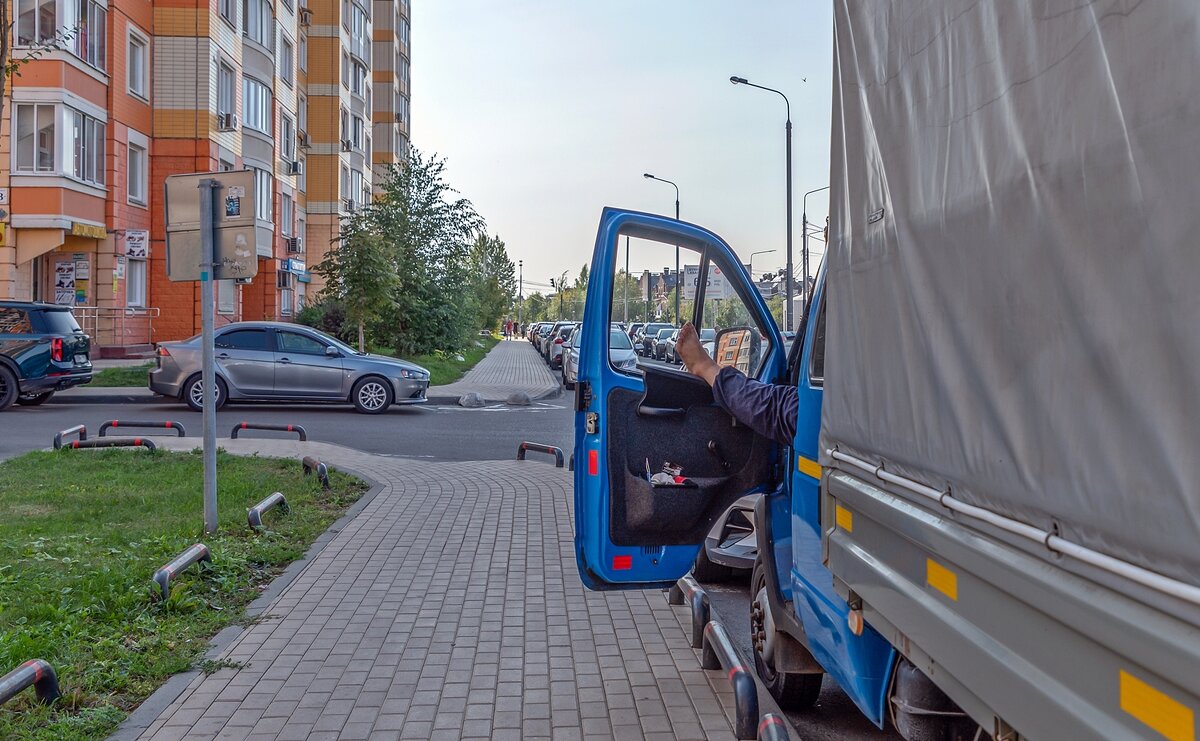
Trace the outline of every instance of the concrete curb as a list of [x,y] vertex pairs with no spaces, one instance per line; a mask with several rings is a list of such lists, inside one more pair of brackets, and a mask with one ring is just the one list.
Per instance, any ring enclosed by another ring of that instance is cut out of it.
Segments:
[[[371,488],[350,507],[343,515],[315,539],[303,556],[287,566],[281,574],[269,583],[264,591],[245,608],[245,618],[242,622],[225,627],[211,638],[204,659],[215,659],[245,631],[250,620],[261,616],[269,618],[264,612],[270,605],[303,571],[338,533],[383,490],[384,485],[349,468],[338,466],[337,470],[352,475],[369,484]],[[151,726],[173,702],[181,696],[193,680],[201,674],[200,670],[193,669],[172,676],[133,711],[125,719],[106,741],[134,741]]]
[[117,403],[138,403],[179,402],[156,394],[147,388],[139,387],[106,387],[102,388],[75,388],[58,392],[45,403],[52,404],[94,404]]
[[[428,405],[457,405],[459,400],[465,392],[452,395],[436,394],[437,387],[433,387],[427,393]],[[504,392],[478,392],[487,404],[505,403],[509,397],[515,390],[511,389]],[[531,401],[542,401],[560,396],[564,390],[561,387],[528,394]]]

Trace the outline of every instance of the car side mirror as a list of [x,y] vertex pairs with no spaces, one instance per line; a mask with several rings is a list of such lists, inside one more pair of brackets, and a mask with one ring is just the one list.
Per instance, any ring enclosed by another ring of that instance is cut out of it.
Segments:
[[340,351],[336,347],[332,346],[326,346],[324,355],[327,357],[340,357],[341,355]]
[[756,357],[760,351],[761,342],[756,340],[757,333],[748,328],[742,327],[722,329],[716,336],[714,343],[714,359],[719,367],[733,367],[747,375],[757,366]]

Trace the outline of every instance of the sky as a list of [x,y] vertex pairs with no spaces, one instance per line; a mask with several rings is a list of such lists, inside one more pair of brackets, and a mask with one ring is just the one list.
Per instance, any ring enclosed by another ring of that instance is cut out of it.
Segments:
[[[754,274],[783,267],[785,259],[785,102],[776,94],[729,83],[731,74],[780,90],[790,98],[793,124],[794,262],[800,266],[801,193],[828,185],[832,60],[832,15],[829,3],[818,0],[755,0],[739,3],[704,0],[414,0],[412,7],[412,142],[423,152],[447,158],[447,181],[474,204],[491,232],[505,241],[512,261],[524,260],[525,294],[548,289],[549,278],[565,271],[573,278],[591,258],[600,214],[605,205],[673,215],[675,194],[671,185],[642,178],[646,171],[678,183],[682,218],[715,231],[747,262],[753,251],[778,249],[754,258]],[[632,250],[631,271],[667,266],[663,250]],[[808,218],[823,225],[828,208],[825,192],[808,197]],[[809,242],[816,255],[824,245]]]

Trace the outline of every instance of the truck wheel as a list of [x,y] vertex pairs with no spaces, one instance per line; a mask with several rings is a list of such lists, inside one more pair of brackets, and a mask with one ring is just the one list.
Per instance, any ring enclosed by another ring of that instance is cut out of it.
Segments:
[[54,391],[46,391],[40,393],[24,395],[17,398],[16,403],[23,406],[37,406],[43,404],[53,396]]
[[774,666],[763,655],[766,644],[766,630],[774,630],[769,619],[764,566],[760,555],[756,561],[752,576],[750,621],[755,668],[758,675],[772,696],[783,709],[801,711],[811,708],[819,698],[823,674],[788,673],[775,670]]
[[19,395],[19,386],[17,378],[7,367],[0,365],[0,412],[8,409],[17,399]]

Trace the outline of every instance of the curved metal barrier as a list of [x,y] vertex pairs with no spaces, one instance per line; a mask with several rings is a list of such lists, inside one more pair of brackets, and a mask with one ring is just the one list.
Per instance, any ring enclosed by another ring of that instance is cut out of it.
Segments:
[[759,715],[757,689],[752,671],[743,665],[723,626],[718,621],[710,621],[704,630],[701,663],[702,668],[708,670],[723,669],[727,671],[733,689],[735,702],[735,734],[737,739],[755,739]]
[[174,430],[178,433],[178,437],[186,437],[186,431],[183,425],[178,422],[172,421],[142,421],[110,420],[102,423],[99,429],[98,437],[105,437],[106,431],[115,428],[127,428],[131,427],[142,428],[161,428]]
[[284,496],[281,492],[274,492],[248,510],[247,514],[247,518],[249,526],[256,530],[262,529],[262,515],[269,510],[277,506],[285,514],[290,513],[290,508]]
[[157,570],[153,576],[153,581],[160,586],[162,599],[168,599],[171,577],[195,563],[202,561],[212,562],[210,551],[206,545],[197,543],[184,550],[180,555]]
[[90,440],[75,441],[63,447],[70,449],[84,449],[126,447],[144,447],[151,451],[157,450],[157,446],[152,440],[145,438],[123,438],[109,437]]
[[757,741],[790,741],[790,735],[787,729],[789,724],[780,716],[774,713],[766,713],[758,724]]
[[300,441],[307,441],[307,434],[305,430],[302,426],[289,424],[285,425],[262,424],[258,423],[242,422],[234,426],[231,432],[230,439],[237,439],[239,435],[239,430],[259,430],[289,432],[297,433]]
[[47,662],[41,659],[34,659],[25,662],[17,668],[0,678],[0,704],[3,704],[31,685],[35,687],[36,696],[39,702],[46,705],[56,702],[61,697],[55,671]]
[[53,445],[56,450],[62,447],[64,438],[74,434],[78,434],[78,440],[87,440],[87,431],[85,426],[81,424],[55,433]]
[[517,460],[521,461],[525,460],[527,451],[539,452],[554,455],[556,460],[556,467],[561,469],[564,465],[564,455],[561,449],[553,446],[537,443],[527,442],[520,443],[517,453]]
[[324,490],[329,490],[331,487],[328,472],[328,466],[313,456],[304,456],[302,460],[304,475],[316,474]]
[[575,459],[575,455],[573,451],[569,456],[568,465],[568,471],[574,471]]
[[668,603],[674,605],[688,604],[691,612],[691,636],[690,643],[692,648],[702,648],[705,626],[710,622],[710,604],[706,593],[699,585],[690,574],[681,578],[671,588],[668,595]]

